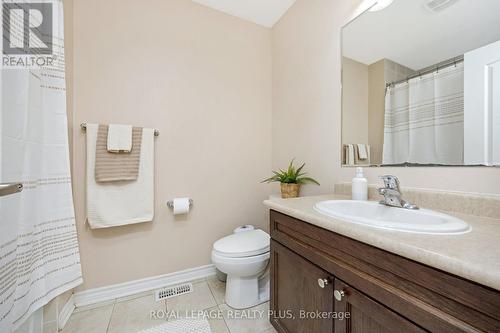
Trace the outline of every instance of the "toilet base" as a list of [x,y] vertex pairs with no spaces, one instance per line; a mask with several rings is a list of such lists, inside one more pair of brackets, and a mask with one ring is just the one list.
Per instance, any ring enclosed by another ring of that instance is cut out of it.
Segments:
[[243,309],[250,308],[269,301],[270,295],[269,268],[261,277],[250,278],[233,277],[228,275],[226,285],[226,291],[225,300],[227,305],[235,309]]

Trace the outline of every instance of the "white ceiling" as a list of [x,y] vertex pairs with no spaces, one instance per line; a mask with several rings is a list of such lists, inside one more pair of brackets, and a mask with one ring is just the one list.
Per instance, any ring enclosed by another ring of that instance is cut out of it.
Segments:
[[426,0],[395,0],[392,5],[379,12],[366,12],[349,24],[343,31],[343,55],[368,65],[384,58],[389,59],[415,70],[421,69],[460,55],[466,52],[491,43],[500,39],[500,0],[460,0],[440,13],[434,13],[425,8]]
[[192,0],[192,1],[240,18],[266,27],[272,27],[293,4],[297,0]]

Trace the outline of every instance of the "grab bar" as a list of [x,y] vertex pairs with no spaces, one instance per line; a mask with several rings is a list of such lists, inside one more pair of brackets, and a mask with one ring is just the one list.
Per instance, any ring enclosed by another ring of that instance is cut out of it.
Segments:
[[23,189],[23,184],[21,183],[1,183],[0,186],[0,197],[1,197],[17,193],[22,191]]

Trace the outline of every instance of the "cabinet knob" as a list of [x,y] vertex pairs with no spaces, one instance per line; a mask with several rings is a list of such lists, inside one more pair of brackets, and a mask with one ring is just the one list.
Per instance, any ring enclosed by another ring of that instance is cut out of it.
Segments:
[[318,285],[321,287],[319,288],[324,288],[328,285],[328,281],[327,279],[323,279],[322,278],[318,279]]
[[334,296],[337,301],[341,301],[344,296],[345,296],[345,292],[342,290],[334,290]]

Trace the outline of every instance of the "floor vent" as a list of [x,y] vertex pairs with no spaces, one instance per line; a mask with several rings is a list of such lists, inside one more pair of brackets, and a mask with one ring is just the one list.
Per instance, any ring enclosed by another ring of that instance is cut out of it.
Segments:
[[180,295],[190,293],[193,291],[193,287],[192,283],[186,283],[184,284],[183,284],[158,290],[155,291],[155,297],[156,301],[158,301],[174,297]]

